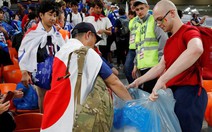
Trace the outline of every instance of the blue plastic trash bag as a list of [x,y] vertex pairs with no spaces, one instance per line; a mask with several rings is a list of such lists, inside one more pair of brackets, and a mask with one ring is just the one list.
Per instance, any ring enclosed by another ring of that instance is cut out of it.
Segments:
[[25,87],[22,83],[18,83],[16,89],[16,90],[20,89],[24,89],[22,90],[24,94],[25,95],[21,98],[14,98],[13,101],[14,104],[17,109],[23,110],[27,110],[38,109],[38,97],[36,92],[32,85],[30,85],[27,87]]
[[148,99],[149,95],[150,94],[146,92],[136,88],[132,88],[128,90],[134,100],[126,102],[122,100],[115,95],[114,96],[114,116],[113,127],[112,132],[181,132],[181,130],[179,122],[174,112],[175,99],[173,98],[173,94],[171,90],[169,89],[164,90],[160,90],[158,91],[159,97],[155,102],[153,102]]

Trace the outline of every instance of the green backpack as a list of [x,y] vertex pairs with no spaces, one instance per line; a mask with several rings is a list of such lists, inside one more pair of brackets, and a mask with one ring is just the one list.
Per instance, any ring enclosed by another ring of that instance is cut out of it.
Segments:
[[[79,101],[80,99],[81,84],[82,74],[84,63],[85,57],[89,48],[84,46],[79,49],[74,51],[78,56],[78,76],[75,88],[74,96],[74,100],[78,99],[77,100],[75,106],[77,106],[77,108],[74,114],[74,119],[73,132],[104,132],[102,131],[109,132],[111,131],[113,120],[113,102],[108,90],[103,80],[100,76],[97,76],[96,80],[95,80],[93,88],[88,95],[82,106]],[[68,72],[70,60],[72,53],[69,54],[69,55],[66,73],[67,77],[68,76]]]

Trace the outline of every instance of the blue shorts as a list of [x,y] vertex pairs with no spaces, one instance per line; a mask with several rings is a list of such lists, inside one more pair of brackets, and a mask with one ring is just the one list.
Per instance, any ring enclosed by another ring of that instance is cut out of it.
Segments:
[[[174,96],[174,97],[176,100],[175,108],[175,112],[177,116],[181,126],[182,130],[182,132],[200,132],[201,130],[204,117],[205,110],[207,105],[207,99],[208,101],[207,94],[204,88],[200,88],[200,86],[178,86],[172,88]],[[200,93],[198,96],[198,92],[200,92]]]

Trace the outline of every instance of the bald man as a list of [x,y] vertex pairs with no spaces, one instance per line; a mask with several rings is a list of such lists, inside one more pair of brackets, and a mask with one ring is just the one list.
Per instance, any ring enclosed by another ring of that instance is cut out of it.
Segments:
[[202,124],[207,103],[207,96],[206,91],[198,84],[201,84],[197,61],[203,52],[203,47],[201,39],[200,34],[196,28],[188,25],[184,25],[180,19],[178,15],[176,6],[172,2],[168,0],[162,0],[157,3],[153,10],[153,14],[156,24],[166,32],[171,32],[172,36],[168,39],[164,48],[164,55],[161,60],[159,64],[154,67],[150,70],[144,75],[137,79],[131,84],[127,87],[136,87],[141,84],[145,82],[153,79],[159,77],[159,78],[150,96],[150,100],[155,101],[158,97],[157,90],[161,89],[161,88],[165,89],[167,87],[172,89],[175,100],[176,98],[175,110],[174,110],[178,118],[183,132],[201,132]]

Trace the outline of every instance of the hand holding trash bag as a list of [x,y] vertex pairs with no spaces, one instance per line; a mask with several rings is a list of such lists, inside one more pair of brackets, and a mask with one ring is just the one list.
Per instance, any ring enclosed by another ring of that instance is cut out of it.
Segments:
[[165,84],[167,83],[163,81],[160,81],[163,79],[159,78],[153,89],[151,95],[150,93],[149,99],[152,101],[156,101],[157,98],[158,100],[158,95],[157,91],[160,89],[164,89],[165,91],[166,87]]
[[179,122],[174,112],[175,98],[174,100],[172,92],[170,89],[162,90],[163,89],[158,90],[158,95],[160,95],[157,100],[153,102],[149,100],[149,93],[146,92],[139,89],[133,88],[128,89],[128,90],[134,100],[130,101],[124,101],[119,98],[116,95],[114,98],[114,116],[113,127],[112,132],[166,132],[181,132],[181,130]]

